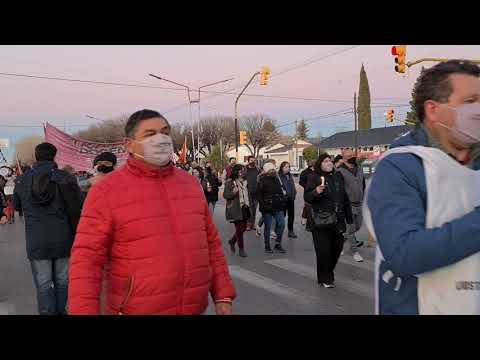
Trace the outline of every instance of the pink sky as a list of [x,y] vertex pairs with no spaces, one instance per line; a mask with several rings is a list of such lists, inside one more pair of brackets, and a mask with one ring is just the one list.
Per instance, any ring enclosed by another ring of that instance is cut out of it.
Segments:
[[[214,90],[223,90],[246,83],[250,76],[262,66],[270,66],[273,75],[295,64],[327,55],[351,47],[330,45],[241,46],[237,45],[213,46],[99,46],[0,46],[0,72],[105,81],[138,83],[169,87],[173,85],[148,77],[149,72],[193,87],[231,77],[236,79],[229,84],[210,88]],[[272,78],[268,86],[262,87],[256,83],[247,92],[260,94],[329,99],[347,101],[352,99],[352,103],[341,102],[307,101],[244,97],[240,99],[240,115],[262,112],[273,116],[280,124],[313,115],[330,113],[353,105],[353,93],[358,90],[359,68],[364,64],[369,80],[372,102],[404,104],[408,103],[412,86],[420,70],[420,65],[409,69],[405,76],[393,72],[393,58],[390,54],[391,45],[363,45],[346,52]],[[150,108],[161,111],[172,123],[189,120],[188,107],[171,113],[166,111],[187,101],[185,92],[74,83],[0,76],[0,91],[2,98],[0,104],[0,138],[9,137],[14,142],[19,136],[39,132],[41,128],[8,128],[1,125],[40,125],[44,120],[60,125],[66,121],[68,125],[88,124],[93,121],[86,118],[86,113],[101,118],[109,118],[124,113],[129,114],[142,108]],[[425,57],[480,58],[480,46],[430,46],[408,45],[407,59],[411,60]],[[312,135],[319,131],[325,136],[340,130],[353,128],[352,115],[342,115],[337,117],[311,121]],[[233,115],[235,96],[223,95],[202,101],[202,116],[219,113]],[[375,126],[383,126],[382,115],[387,109],[377,108],[372,111]],[[397,114],[404,114],[409,108],[397,108]],[[71,126],[67,129],[74,132],[81,127]],[[285,126],[284,131],[294,131]],[[198,115],[194,109],[194,119]]]

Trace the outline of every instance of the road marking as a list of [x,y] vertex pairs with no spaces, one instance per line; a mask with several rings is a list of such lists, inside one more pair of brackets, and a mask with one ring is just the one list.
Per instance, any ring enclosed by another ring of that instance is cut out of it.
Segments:
[[[360,295],[372,299],[374,298],[374,292],[373,285],[371,286],[365,283],[362,283],[358,281],[354,281],[341,275],[335,274],[335,281],[337,288],[346,290]],[[269,264],[288,271],[293,272],[302,276],[310,278],[317,281],[316,270],[314,267],[296,263],[293,262],[288,259],[274,259],[265,261],[265,263]]]
[[283,297],[301,304],[310,304],[319,300],[314,297],[307,294],[303,293],[284,284],[280,283],[251,271],[242,268],[234,265],[230,265],[229,269],[232,276],[240,280],[279,296]]
[[6,302],[0,302],[0,315],[15,315],[16,313],[14,304]]

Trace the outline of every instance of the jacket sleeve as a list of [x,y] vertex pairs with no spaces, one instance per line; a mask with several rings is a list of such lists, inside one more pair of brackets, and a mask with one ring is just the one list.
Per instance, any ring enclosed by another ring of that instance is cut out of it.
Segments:
[[324,193],[318,194],[315,189],[318,185],[316,181],[316,177],[312,176],[309,181],[304,192],[304,200],[309,203],[313,202],[324,195]]
[[103,272],[104,265],[106,264],[109,251],[111,245],[112,223],[112,216],[101,185],[93,186],[87,197],[78,228],[71,254],[69,281],[69,313],[75,315],[96,315],[100,313],[100,295],[102,286]]
[[236,298],[236,293],[233,282],[230,275],[226,258],[224,254],[220,235],[215,224],[214,223],[208,206],[205,202],[204,207],[204,211],[206,218],[206,225],[207,237],[209,252],[210,266],[212,270],[212,283],[210,291],[213,299],[215,301],[228,298],[232,300]]
[[299,180],[299,185],[303,187],[305,190],[305,188],[307,184],[307,173],[305,169],[300,175]]
[[21,211],[22,209],[21,199],[17,191],[17,187],[15,186],[13,197],[13,205],[15,210],[17,211]]
[[388,267],[397,275],[416,275],[450,265],[480,251],[480,207],[469,213],[440,227],[429,229],[425,228],[426,206],[426,189],[424,172],[422,162],[412,154],[394,154],[383,160],[378,165],[369,190],[367,204],[371,212],[373,224],[379,245]]
[[262,182],[261,179],[258,182],[256,192],[256,198],[261,208],[264,204],[264,194],[263,187],[264,185],[263,180]]
[[223,196],[226,200],[231,200],[238,196],[238,192],[236,193],[233,192],[233,181],[227,181],[225,185]]

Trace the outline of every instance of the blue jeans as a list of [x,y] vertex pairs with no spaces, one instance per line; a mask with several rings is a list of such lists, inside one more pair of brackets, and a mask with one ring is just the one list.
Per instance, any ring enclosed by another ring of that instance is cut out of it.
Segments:
[[67,315],[68,283],[69,258],[62,258],[58,259],[30,260],[35,285],[37,290],[37,295],[38,311],[40,315]]
[[266,247],[270,247],[270,236],[271,226],[274,218],[275,220],[275,232],[277,237],[276,240],[276,244],[281,244],[282,236],[284,231],[285,225],[285,216],[283,211],[279,211],[274,214],[268,213],[263,213],[264,229],[264,239]]

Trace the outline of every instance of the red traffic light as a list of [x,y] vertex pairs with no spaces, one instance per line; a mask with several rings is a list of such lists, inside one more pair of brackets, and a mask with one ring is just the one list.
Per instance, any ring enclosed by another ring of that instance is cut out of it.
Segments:
[[397,47],[395,46],[393,46],[391,50],[392,55],[396,56],[397,54],[398,56]]

